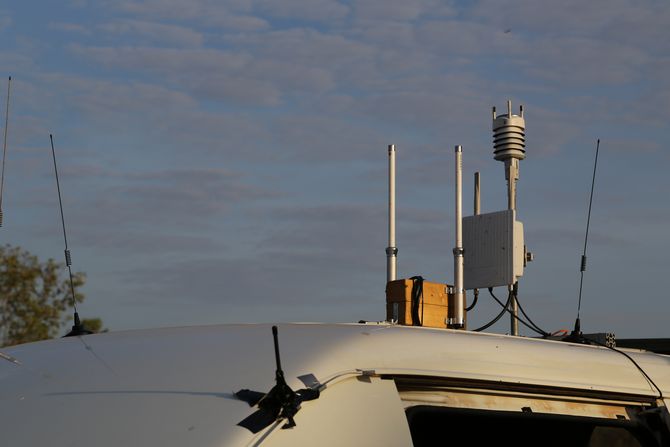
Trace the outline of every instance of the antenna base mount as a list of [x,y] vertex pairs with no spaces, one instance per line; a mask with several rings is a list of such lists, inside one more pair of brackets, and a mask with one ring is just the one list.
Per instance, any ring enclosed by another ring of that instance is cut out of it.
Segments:
[[79,336],[94,334],[92,333],[94,332],[88,329],[81,323],[80,318],[76,311],[74,314],[74,323],[71,329],[64,337]]

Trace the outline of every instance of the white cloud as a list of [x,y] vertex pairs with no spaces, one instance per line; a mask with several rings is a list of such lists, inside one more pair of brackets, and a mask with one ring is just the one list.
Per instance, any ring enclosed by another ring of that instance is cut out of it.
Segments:
[[666,2],[642,2],[631,0],[597,0],[586,2],[571,0],[560,2],[538,2],[531,0],[483,0],[476,3],[474,7],[466,16],[495,25],[500,29],[509,29],[514,33],[531,33],[548,37],[596,37],[600,39],[629,45],[644,42],[654,47],[662,46],[667,48],[667,39],[658,39],[665,29],[670,18],[670,5]]
[[48,24],[49,29],[70,33],[74,33],[86,35],[90,35],[91,31],[88,27],[80,24],[75,23],[59,22],[52,22]]
[[349,7],[342,3],[334,0],[285,0],[281,1],[269,0],[254,0],[254,9],[258,9],[262,13],[267,13],[275,17],[282,18],[287,18],[293,20],[317,20],[315,21],[335,20],[345,18],[349,13]]
[[213,49],[183,49],[159,48],[144,46],[98,47],[91,46],[73,45],[69,49],[74,53],[94,60],[109,67],[133,69],[152,72],[165,75],[174,74],[178,77],[180,75],[195,75],[202,73],[239,70],[245,67],[251,60],[251,56],[240,52],[224,51]]
[[239,31],[246,32],[250,32],[263,30],[270,28],[270,24],[264,19],[250,15],[238,14],[234,14],[222,12],[218,14],[206,16],[203,21],[207,26],[219,28],[216,31],[223,33]]
[[[211,6],[213,2],[195,0],[186,2],[179,0],[114,0],[109,3],[116,8],[124,12],[145,16],[150,16],[158,18],[164,18],[188,20],[204,16]],[[220,5],[218,9],[224,8]]]
[[542,78],[555,83],[564,88],[574,85],[582,87],[586,85],[619,85],[634,82],[640,79],[640,71],[639,67],[647,65],[650,61],[650,56],[642,49],[589,38],[558,38],[540,40],[528,47],[528,60],[525,72],[535,78]]
[[441,18],[453,15],[454,11],[449,2],[445,2],[438,0],[417,0],[413,1],[399,0],[354,0],[353,5],[356,19],[367,20],[393,20],[402,21],[415,20],[421,18]]
[[2,31],[10,27],[13,23],[12,18],[8,13],[0,10],[0,31]]
[[292,28],[285,30],[272,31],[267,33],[237,36],[229,40],[231,44],[238,45],[257,56],[270,59],[289,60],[295,64],[326,69],[335,69],[341,66],[345,69],[354,68],[354,64],[375,58],[375,48],[365,43],[351,39],[339,34],[331,34],[312,29],[300,28]]
[[202,45],[204,40],[203,34],[186,27],[175,25],[136,20],[125,19],[106,23],[99,26],[101,30],[127,38],[135,37],[140,39],[145,38],[152,42],[170,44],[187,47],[198,47]]
[[208,49],[187,50],[183,49],[166,49],[147,47],[90,47],[72,46],[72,51],[83,57],[92,59],[111,68],[122,68],[137,72],[148,72],[161,77],[172,84],[188,90],[200,98],[215,99],[245,104],[275,105],[280,101],[281,93],[271,82],[262,78],[267,73],[260,73],[261,79],[248,72],[253,59],[248,55]]
[[114,8],[129,14],[154,20],[161,19],[196,22],[207,27],[219,27],[221,32],[240,31],[255,31],[267,28],[268,24],[265,19],[251,14],[251,0],[234,0],[223,3],[215,0],[191,0],[187,2],[179,0],[114,0],[112,4]]
[[[267,38],[247,40],[247,45],[238,47],[245,50],[236,52],[213,49],[183,49],[144,47],[85,47],[77,44],[70,47],[73,53],[87,59],[93,60],[109,68],[158,75],[172,85],[187,89],[198,97],[244,104],[253,104],[270,106],[279,104],[284,96],[295,93],[302,94],[328,91],[336,87],[334,70],[346,71],[353,61],[362,57],[361,49],[340,38],[331,38],[314,33],[308,33],[313,42],[303,42],[300,38],[306,32],[298,32],[299,36],[278,34]],[[263,52],[252,57],[250,52],[258,46],[264,46]]]

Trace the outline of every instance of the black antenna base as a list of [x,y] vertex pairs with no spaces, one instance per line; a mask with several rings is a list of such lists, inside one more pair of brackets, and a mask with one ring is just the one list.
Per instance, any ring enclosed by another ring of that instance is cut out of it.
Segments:
[[71,329],[64,337],[79,336],[93,334],[93,331],[88,329],[81,323],[80,318],[76,311],[74,314],[74,324]]
[[272,330],[274,340],[275,356],[277,368],[275,375],[276,385],[266,394],[246,389],[234,393],[237,398],[246,402],[251,406],[258,406],[258,410],[237,424],[249,430],[253,433],[257,433],[273,423],[282,419],[288,420],[281,428],[285,429],[295,427],[294,415],[299,411],[301,402],[319,398],[320,394],[318,389],[310,388],[294,391],[286,383],[280,360],[277,327],[273,325]]
[[576,320],[574,328],[572,332],[567,336],[562,339],[562,341],[571,342],[571,343],[590,344],[589,340],[584,337],[581,328],[581,324],[579,316]]

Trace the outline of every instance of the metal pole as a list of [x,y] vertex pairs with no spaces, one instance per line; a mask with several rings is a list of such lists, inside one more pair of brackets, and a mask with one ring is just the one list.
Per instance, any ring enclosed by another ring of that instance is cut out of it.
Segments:
[[515,296],[513,292],[514,285],[508,285],[508,293],[511,294],[510,305],[511,316],[510,314],[511,322],[511,335],[515,336],[519,336],[519,326],[517,316],[518,318],[518,304]]
[[[513,158],[505,161],[506,171],[506,175],[508,182],[508,208],[511,210],[516,210],[516,183],[518,179],[519,173],[518,159]],[[508,293],[511,294],[510,303],[510,321],[511,335],[515,336],[519,336],[518,309],[518,304],[516,298],[513,293],[513,283],[508,286]]]
[[[513,158],[505,161],[506,173],[508,184],[508,209],[512,210],[516,210],[516,185],[519,175],[518,159]],[[510,321],[511,335],[515,336],[519,336],[518,309],[518,304],[516,298],[513,293],[513,283],[508,286],[508,293],[511,294],[510,303]]]
[[[516,158],[510,158],[505,161],[506,175],[508,183],[508,209],[512,210],[516,210],[516,183],[519,177],[519,160]],[[511,296],[510,303],[511,309],[510,321],[511,327],[511,335],[518,336],[518,304],[513,292],[513,283],[508,286],[508,292]],[[512,116],[512,109],[511,100],[507,100],[507,116],[511,118]]]
[[[474,178],[474,202],[473,215],[479,215],[481,208],[481,196],[480,177],[480,173],[475,171]],[[473,305],[477,301],[479,293],[479,289],[474,287],[473,292]]]
[[474,178],[474,211],[473,215],[479,215],[480,213],[481,198],[480,197],[480,173],[475,171]]
[[388,145],[389,167],[389,173],[388,177],[389,183],[389,197],[388,220],[388,245],[386,249],[387,263],[387,282],[396,280],[397,276],[397,256],[398,250],[396,246],[395,211],[395,169],[396,152],[395,145]]
[[516,208],[516,183],[519,177],[519,168],[518,159],[513,158],[505,161],[505,170],[506,178],[508,185],[508,209],[515,210]]
[[463,287],[464,286],[463,275],[463,258],[464,252],[462,238],[462,147],[458,144],[455,148],[455,201],[456,205],[455,214],[455,246],[453,250],[454,258],[454,291],[453,289],[454,301],[453,306],[449,306],[449,311],[448,326],[455,329],[464,327],[464,301],[465,295]]

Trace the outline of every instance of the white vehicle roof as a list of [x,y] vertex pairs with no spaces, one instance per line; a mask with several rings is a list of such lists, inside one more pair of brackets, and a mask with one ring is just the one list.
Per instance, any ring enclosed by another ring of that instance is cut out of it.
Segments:
[[[218,325],[119,332],[58,339],[6,348],[2,351],[16,358],[20,365],[0,359],[0,432],[4,445],[72,445],[84,443],[94,445],[195,446],[247,445],[257,439],[252,433],[236,424],[253,412],[253,408],[232,394],[243,388],[267,393],[274,384],[275,364],[271,325]],[[475,380],[605,392],[653,397],[659,394],[629,359],[607,348],[500,335],[380,324],[279,324],[279,342],[282,366],[288,383],[295,391],[306,386],[296,377],[311,374],[321,383],[361,370],[373,371],[376,376],[413,376]],[[670,396],[670,357],[627,349],[628,354],[643,368],[666,396]],[[298,417],[310,405],[317,405],[318,401],[306,402]]]

